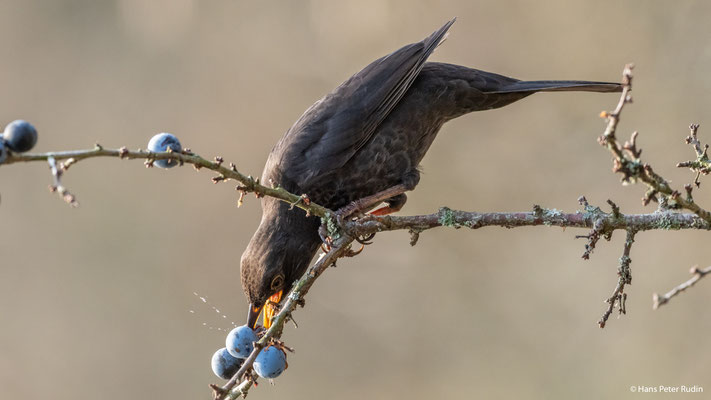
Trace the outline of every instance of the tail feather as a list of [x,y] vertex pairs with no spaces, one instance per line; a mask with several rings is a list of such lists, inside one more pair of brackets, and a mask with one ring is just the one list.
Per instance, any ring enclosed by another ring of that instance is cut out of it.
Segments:
[[488,93],[509,93],[532,92],[576,91],[595,92],[622,92],[622,85],[617,83],[586,81],[518,81],[506,85],[495,91]]

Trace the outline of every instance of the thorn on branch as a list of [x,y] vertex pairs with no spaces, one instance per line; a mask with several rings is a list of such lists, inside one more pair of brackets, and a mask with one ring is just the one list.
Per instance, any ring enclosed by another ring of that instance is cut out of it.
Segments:
[[410,242],[409,242],[411,246],[415,246],[418,242],[421,231],[422,230],[414,229],[416,228],[411,228],[409,229],[410,237]]
[[209,387],[213,390],[213,394],[214,398],[218,398],[226,394],[227,391],[219,386],[220,385],[213,384],[209,384]]
[[[255,179],[250,176],[247,178],[252,182],[252,187],[256,189],[257,187],[261,185],[260,181],[260,177]],[[258,199],[264,197],[264,194],[256,190],[254,190],[255,197]],[[270,178],[270,181],[272,189],[277,189],[278,187],[274,184],[272,180]]]
[[[311,204],[311,201],[307,194],[302,194],[296,201],[290,204],[289,210],[293,210],[294,208],[295,207],[300,205],[301,204],[308,206]],[[310,216],[310,212],[306,209],[307,215],[308,216]]]
[[[676,190],[672,190],[672,192],[670,196],[667,197],[670,199],[666,201],[665,208],[669,210],[678,210],[682,208],[681,204],[680,203],[681,198],[681,194],[680,192]],[[660,209],[661,207],[661,201],[660,203]]]
[[637,149],[636,144],[636,139],[638,135],[638,131],[634,131],[631,135],[631,136],[630,140],[625,142],[622,148],[627,151],[632,158],[637,159],[641,156],[642,149]]
[[690,269],[690,273],[694,276],[688,280],[675,287],[671,290],[662,296],[656,293],[653,296],[653,309],[657,309],[661,306],[667,303],[674,297],[693,286],[702,278],[711,272],[711,266],[704,269],[699,269],[696,265]]
[[59,164],[59,166],[63,172],[69,169],[69,167],[76,163],[78,161],[74,158],[70,158]]
[[622,217],[619,206],[610,199],[608,199],[607,202],[611,207],[612,211],[612,214],[613,218],[618,219]]
[[688,184],[687,183],[684,187],[685,190],[687,195],[686,197],[686,201],[690,203],[692,203],[694,202],[692,194],[693,189],[692,185]]
[[222,182],[228,179],[228,178],[221,174],[217,176],[211,178],[211,180],[213,183],[214,184],[218,184],[216,183]]
[[[298,329],[298,324],[296,320],[293,317],[292,313],[288,313],[290,314],[287,317],[287,322],[290,321],[291,321],[295,328]],[[291,350],[292,352],[294,351],[292,350]]]
[[653,189],[649,189],[645,194],[642,199],[642,205],[647,206],[651,201],[658,202],[657,195],[657,191]]

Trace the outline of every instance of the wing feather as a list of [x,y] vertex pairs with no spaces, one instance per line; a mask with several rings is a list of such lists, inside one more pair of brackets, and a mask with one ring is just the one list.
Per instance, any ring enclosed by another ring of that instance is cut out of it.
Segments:
[[265,177],[281,178],[302,188],[308,187],[308,181],[342,167],[371,139],[378,127],[397,104],[410,87],[434,49],[446,38],[447,32],[456,19],[453,19],[422,41],[408,45],[371,63],[308,109],[287,132],[271,153],[265,169]]

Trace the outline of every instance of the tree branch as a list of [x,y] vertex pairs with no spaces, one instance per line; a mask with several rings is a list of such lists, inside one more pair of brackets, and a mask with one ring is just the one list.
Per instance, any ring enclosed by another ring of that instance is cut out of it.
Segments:
[[629,256],[636,232],[634,230],[628,229],[626,239],[623,250],[623,255],[619,258],[618,281],[611,297],[606,300],[608,307],[604,314],[598,322],[599,328],[604,328],[609,317],[613,311],[616,303],[619,307],[619,315],[626,314],[626,293],[624,293],[625,285],[630,284],[632,280],[630,267],[631,261]]
[[437,227],[447,226],[458,229],[463,227],[473,229],[494,226],[509,228],[528,226],[554,226],[566,228],[594,228],[597,224],[602,234],[608,234],[615,230],[633,230],[637,231],[694,229],[711,230],[711,224],[694,214],[663,211],[646,214],[622,214],[606,213],[595,207],[573,213],[564,213],[555,209],[546,209],[535,205],[533,212],[498,212],[484,213],[453,210],[443,207],[436,213],[411,216],[388,216],[378,217],[369,215],[357,220],[346,222],[345,230],[354,235],[365,235],[384,231],[403,230],[413,230],[419,232]]
[[654,293],[653,298],[653,309],[657,309],[661,306],[669,302],[670,299],[696,284],[699,280],[710,273],[711,273],[711,266],[704,269],[700,269],[696,266],[691,268],[690,273],[693,274],[693,277],[677,286],[662,296],[660,296],[656,293]]
[[[672,189],[667,180],[653,171],[651,166],[642,162],[640,157],[642,150],[637,148],[636,141],[639,132],[633,132],[629,141],[622,145],[618,143],[616,136],[617,126],[620,119],[620,113],[625,105],[633,102],[630,93],[632,86],[632,74],[633,64],[627,64],[624,69],[622,82],[623,90],[616,109],[611,112],[602,112],[601,117],[606,118],[608,123],[604,133],[599,137],[598,142],[612,153],[614,158],[613,171],[623,174],[622,180],[625,185],[641,181],[648,186],[648,190],[643,198],[643,204],[647,204],[651,201],[658,202],[666,208],[673,209],[686,209],[696,214],[707,222],[711,222],[711,213],[696,204],[691,196],[691,189],[685,187],[688,194],[687,198],[682,197],[679,191]],[[691,143],[697,147],[693,142],[696,138],[696,131],[699,125],[691,125],[692,135],[687,139],[687,143]],[[708,164],[705,150],[700,154],[700,147],[696,149],[699,160],[703,160]],[[682,162],[680,166],[687,166],[694,169],[695,165],[688,165]],[[694,181],[698,181],[698,175]]]
[[[708,175],[711,171],[711,161],[710,161],[707,153],[709,146],[708,144],[702,146],[697,136],[697,133],[699,126],[698,124],[692,124],[689,126],[690,130],[690,134],[685,141],[693,147],[697,156],[696,160],[692,160],[678,163],[676,167],[688,167],[691,171],[696,172],[694,183],[698,189],[700,185],[700,181],[699,179],[700,175]],[[687,190],[690,194],[690,190]]]
[[218,156],[212,162],[186,149],[181,152],[168,152],[158,153],[142,150],[131,151],[124,147],[117,149],[106,149],[97,143],[93,149],[42,153],[11,154],[3,164],[11,164],[21,162],[60,160],[67,160],[57,166],[57,170],[60,176],[71,166],[82,160],[99,157],[116,157],[122,159],[144,159],[147,167],[152,167],[155,160],[170,159],[179,161],[181,166],[185,163],[193,165],[196,170],[204,168],[217,172],[219,174],[211,179],[216,183],[233,180],[241,183],[236,189],[242,193],[253,192],[259,197],[268,196],[282,200],[304,210],[309,214],[321,217],[328,217],[330,210],[308,200],[307,196],[290,193],[274,183],[272,187],[268,187],[261,184],[258,178],[254,178],[240,173],[234,164],[230,163],[228,167],[223,166],[223,158]]

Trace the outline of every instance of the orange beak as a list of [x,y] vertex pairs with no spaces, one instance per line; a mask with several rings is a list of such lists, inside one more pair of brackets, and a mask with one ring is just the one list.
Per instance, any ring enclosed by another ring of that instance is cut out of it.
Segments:
[[254,329],[260,314],[263,310],[263,324],[265,328],[269,329],[273,318],[277,312],[278,305],[281,299],[283,291],[279,291],[270,297],[266,302],[264,306],[255,306],[251,303],[249,307],[247,325],[252,329]]
[[268,329],[271,327],[272,321],[277,312],[278,306],[281,300],[283,291],[279,291],[270,297],[267,301],[263,309],[263,323],[265,328]]

